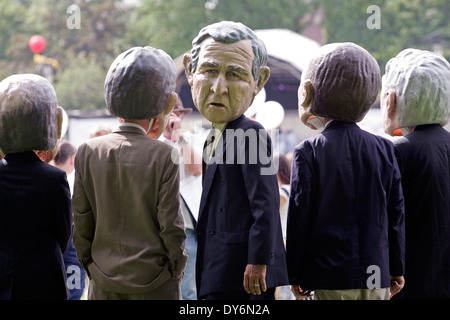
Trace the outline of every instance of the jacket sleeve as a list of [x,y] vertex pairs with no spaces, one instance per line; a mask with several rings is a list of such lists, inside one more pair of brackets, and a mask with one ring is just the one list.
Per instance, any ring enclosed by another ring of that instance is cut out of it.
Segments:
[[70,191],[69,186],[65,172],[62,171],[59,179],[60,183],[56,186],[60,187],[55,192],[57,196],[54,198],[56,202],[55,217],[56,233],[56,237],[58,241],[61,248],[61,252],[63,253],[67,250],[68,243],[72,234],[72,226],[73,222],[72,218],[71,205]]
[[[273,162],[271,142],[270,136],[264,129],[254,130],[258,132],[256,141],[257,149],[249,140],[244,144],[235,143],[240,147],[246,150],[238,150],[238,155],[245,155],[246,159],[241,166],[244,181],[253,221],[249,231],[248,246],[248,264],[272,264],[276,240],[282,241],[280,216],[279,213],[279,204],[280,200],[276,175],[276,168]],[[280,236],[280,240],[275,238]]]
[[287,264],[289,279],[290,284],[299,284],[305,263],[306,259],[306,243],[308,239],[308,231],[311,227],[308,223],[311,212],[311,204],[313,177],[312,169],[301,150],[297,149],[294,152],[291,171],[291,190],[288,209],[286,246]]
[[388,201],[388,214],[389,232],[388,230],[389,244],[390,276],[397,276],[404,275],[405,267],[405,224],[404,201],[401,180],[401,173],[399,169],[398,162],[400,158],[398,160],[395,158],[400,156],[396,149],[396,157],[394,157],[393,176],[391,191]]
[[167,158],[159,191],[159,201],[157,209],[157,214],[160,230],[160,236],[167,251],[170,263],[170,270],[173,276],[177,276],[182,274],[186,264],[187,259],[187,255],[185,251],[185,245],[186,235],[184,231],[184,220],[181,213],[179,187],[179,167],[177,159],[173,161],[169,158]]
[[72,205],[74,224],[73,241],[77,254],[77,258],[90,279],[90,275],[88,269],[89,264],[92,262],[91,249],[95,228],[95,221],[92,209],[84,189],[82,178],[80,174],[81,167],[80,162],[83,155],[83,149],[80,147],[75,158],[75,171],[74,188],[72,200]]

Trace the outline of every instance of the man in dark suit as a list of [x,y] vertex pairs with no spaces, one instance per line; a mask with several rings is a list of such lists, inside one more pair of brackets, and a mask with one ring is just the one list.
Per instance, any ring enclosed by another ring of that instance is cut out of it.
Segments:
[[[293,157],[291,185],[287,227],[287,258],[288,270],[293,293],[299,300],[310,295],[309,291],[314,290],[314,299],[387,299],[401,289],[403,283],[404,261],[404,222],[403,199],[399,172],[392,143],[388,140],[374,135],[359,128],[356,123],[362,119],[376,100],[381,81],[378,63],[366,50],[352,43],[337,43],[323,46],[303,73],[299,90],[299,113],[303,122],[313,128],[323,128],[322,133],[304,141],[296,147]],[[391,276],[394,280],[391,287]]]
[[208,137],[204,157],[206,169],[197,226],[198,245],[196,274],[198,296],[202,299],[274,299],[275,286],[287,284],[285,257],[279,213],[279,197],[276,173],[272,162],[271,141],[263,127],[258,123],[245,117],[244,113],[270,76],[270,71],[266,65],[267,53],[264,45],[249,28],[239,23],[224,21],[204,27],[193,41],[192,55],[184,56],[184,64],[187,78],[190,85],[195,106],[213,125],[212,135]]
[[68,295],[66,284],[66,271],[63,258],[71,233],[72,219],[69,187],[65,172],[40,160],[34,150],[51,150],[55,148],[60,130],[57,126],[57,102],[55,90],[46,79],[36,75],[13,75],[0,82],[0,153],[7,154],[0,162],[0,299],[66,299]]
[[387,133],[393,135],[400,131],[404,136],[395,141],[395,152],[402,177],[402,184],[405,202],[406,258],[405,286],[399,298],[414,299],[450,299],[450,133],[442,127],[450,122],[450,64],[440,55],[432,52],[414,49],[405,49],[388,62],[383,80],[383,88],[381,94],[381,107],[384,119],[384,128]]

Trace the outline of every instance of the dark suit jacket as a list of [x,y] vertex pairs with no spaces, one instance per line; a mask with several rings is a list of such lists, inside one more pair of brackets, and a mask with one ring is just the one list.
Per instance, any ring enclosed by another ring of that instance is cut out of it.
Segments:
[[354,123],[339,122],[335,120],[327,126],[321,134],[306,140],[297,146],[294,152],[287,229],[287,259],[289,275],[291,284],[299,284],[304,289],[347,289],[370,288],[374,286],[385,288],[390,286],[390,275],[404,275],[404,212],[400,176],[392,143],[386,139],[371,134],[362,130]]
[[[287,274],[279,211],[279,195],[275,168],[268,168],[272,164],[271,145],[270,137],[259,123],[242,116],[227,125],[213,155],[213,162],[208,166],[204,180],[197,229],[198,241],[197,264],[197,289],[200,297],[210,293],[243,290],[243,275],[247,264],[267,264],[266,282],[269,288],[287,284]],[[240,139],[247,134],[247,139]],[[258,150],[254,149],[259,145]]]
[[401,174],[405,203],[406,235],[406,259],[405,286],[403,290],[404,298],[421,299],[450,298],[450,154],[450,133],[439,125],[417,126],[413,132],[395,142],[395,149]]
[[22,152],[8,155],[0,162],[0,299],[66,299],[68,292],[66,288],[66,272],[63,259],[63,255],[71,235],[72,221],[69,186],[65,172],[40,160],[33,151]]

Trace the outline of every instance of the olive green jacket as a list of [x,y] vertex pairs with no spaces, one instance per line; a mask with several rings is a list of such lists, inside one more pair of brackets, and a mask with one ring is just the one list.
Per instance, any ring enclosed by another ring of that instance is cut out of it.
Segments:
[[72,205],[74,217],[74,230],[73,239],[78,259],[91,279],[103,290],[120,293],[141,293],[150,291],[174,276],[182,275],[186,263],[184,222],[180,209],[178,152],[171,147],[160,141],[147,137],[140,128],[122,126],[113,133],[87,141],[79,147],[75,159],[75,178]]

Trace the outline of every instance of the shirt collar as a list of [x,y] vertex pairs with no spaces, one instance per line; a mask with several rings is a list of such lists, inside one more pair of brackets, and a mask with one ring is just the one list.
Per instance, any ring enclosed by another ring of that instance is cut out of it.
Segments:
[[224,128],[226,127],[228,123],[212,123],[212,127],[221,132],[223,132]]
[[124,122],[120,124],[120,127],[133,127],[141,129],[145,134],[147,134],[146,130],[141,126],[135,123],[129,122]]
[[324,128],[328,127],[330,123],[331,124],[334,120],[335,119],[331,119],[326,123]]

